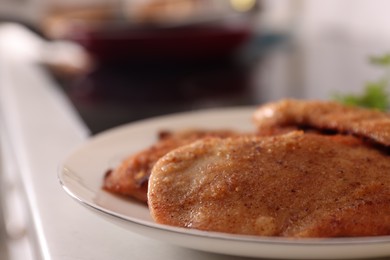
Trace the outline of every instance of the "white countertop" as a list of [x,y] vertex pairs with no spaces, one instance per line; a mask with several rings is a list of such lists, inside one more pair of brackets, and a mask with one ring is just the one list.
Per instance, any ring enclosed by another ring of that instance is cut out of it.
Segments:
[[[36,246],[37,259],[54,259],[58,260],[77,259],[243,259],[239,258],[207,253],[173,246],[134,234],[102,219],[89,211],[77,203],[66,194],[60,185],[57,176],[57,171],[62,159],[89,137],[89,131],[78,116],[54,82],[36,62],[33,55],[27,55],[23,58],[10,50],[15,50],[12,46],[0,42],[0,121],[3,125],[2,129],[14,153],[16,163],[29,208],[28,213],[33,225],[33,231],[38,242]],[[6,28],[0,26],[0,40],[9,35],[10,27]]]

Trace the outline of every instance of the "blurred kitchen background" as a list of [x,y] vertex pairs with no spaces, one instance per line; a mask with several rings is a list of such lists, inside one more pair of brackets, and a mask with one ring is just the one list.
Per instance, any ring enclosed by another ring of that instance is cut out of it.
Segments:
[[[369,64],[369,56],[386,54],[389,50],[390,22],[387,13],[390,3],[385,0],[346,0],[342,1],[330,0],[167,0],[90,0],[86,1],[32,0],[0,0],[0,18],[3,22],[0,44],[14,45],[15,53],[28,53],[44,66],[69,97],[94,134],[116,125],[152,116],[201,108],[257,104],[285,97],[329,99],[338,94],[360,93],[366,82],[382,77],[383,71]],[[25,28],[10,28],[10,20],[22,25],[32,31],[21,31]]]
[[[390,1],[383,0],[164,0],[0,0],[0,48],[7,49],[6,55],[16,59],[28,56],[30,61],[39,63],[49,74],[53,81],[53,86],[60,88],[68,97],[93,134],[115,126],[144,118],[177,112],[216,107],[253,105],[286,97],[329,99],[338,94],[360,94],[367,83],[384,77],[384,70],[369,63],[369,57],[383,55],[390,51]],[[2,254],[14,255],[23,252],[11,245],[18,245],[24,231],[19,229],[16,220],[4,213],[7,225],[0,225],[0,236],[11,238],[8,249],[0,243],[0,260]]]

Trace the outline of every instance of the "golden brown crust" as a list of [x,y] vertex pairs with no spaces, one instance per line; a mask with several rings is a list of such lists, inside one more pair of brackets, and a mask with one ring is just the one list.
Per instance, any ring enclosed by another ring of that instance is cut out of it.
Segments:
[[263,105],[256,110],[253,116],[254,122],[260,131],[269,131],[276,128],[298,126],[310,127],[322,130],[333,130],[342,133],[354,134],[358,136],[366,138],[386,146],[390,146],[390,114],[376,110],[342,105],[340,103],[329,101],[312,101],[287,99],[276,102]]
[[271,137],[248,137],[221,139],[205,139],[179,148],[162,157],[155,165],[150,178],[148,196],[151,215],[159,223],[170,225],[212,231],[269,236],[309,237],[365,236],[382,235],[390,235],[390,161],[388,155],[367,145],[357,138],[350,136],[329,136],[299,132],[293,132],[288,134]]
[[147,189],[149,176],[152,168],[157,160],[170,151],[182,145],[188,144],[199,139],[209,136],[218,137],[226,137],[239,134],[229,130],[205,130],[193,129],[176,132],[162,131],[159,134],[159,140],[152,146],[144,150],[130,156],[126,159],[116,168],[107,172],[104,178],[103,188],[106,190],[116,194],[133,197],[141,201],[146,202],[147,200]]

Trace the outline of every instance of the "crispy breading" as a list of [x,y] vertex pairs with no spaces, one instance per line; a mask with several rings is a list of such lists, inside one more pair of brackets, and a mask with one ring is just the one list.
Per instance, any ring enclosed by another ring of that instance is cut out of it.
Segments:
[[343,105],[339,103],[330,101],[297,100],[291,99],[287,99],[267,104],[260,106],[255,112],[253,116],[254,122],[259,130],[264,132],[271,131],[276,128],[297,126],[306,127],[322,130],[333,130],[340,133],[352,134],[369,139],[386,146],[390,146],[390,114],[376,110]]
[[269,137],[240,137],[223,139],[207,138],[171,151],[159,160],[153,168],[149,182],[148,201],[151,214],[155,221],[162,224],[212,231],[252,235],[298,237],[329,237],[390,235],[390,164],[389,155],[352,136],[332,135],[322,135],[297,131],[287,134]]
[[106,190],[116,194],[133,197],[143,202],[147,202],[147,193],[148,181],[151,170],[157,160],[168,152],[182,145],[188,144],[201,138],[212,136],[221,138],[239,134],[230,130],[220,130],[192,129],[190,130],[184,130],[176,132],[170,132],[168,131],[160,132],[158,141],[150,147],[149,147],[144,150],[132,155],[127,158],[116,168],[107,172],[104,178],[103,188]]

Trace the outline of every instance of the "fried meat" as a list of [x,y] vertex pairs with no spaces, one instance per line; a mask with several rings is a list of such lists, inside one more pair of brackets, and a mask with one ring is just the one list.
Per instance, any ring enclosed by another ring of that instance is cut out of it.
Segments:
[[289,99],[267,104],[259,107],[253,115],[254,121],[259,131],[268,132],[276,128],[297,126],[302,127],[307,127],[322,130],[331,130],[339,133],[352,134],[368,139],[386,146],[390,146],[390,114],[376,110],[343,105],[339,103],[330,101],[308,101]]
[[[151,214],[156,222],[169,225],[212,231],[252,235],[298,237],[329,237],[390,235],[390,162],[388,154],[353,136],[339,135],[325,135],[296,131],[291,133],[268,137],[236,137],[223,139],[207,138],[176,149],[163,156],[154,166],[149,181],[148,201]],[[323,121],[307,116],[314,122]],[[337,105],[335,110],[343,108]]]
[[159,139],[154,145],[146,149],[128,157],[116,168],[107,172],[104,179],[103,188],[108,191],[116,194],[133,197],[141,201],[146,202],[147,200],[147,193],[148,181],[151,170],[157,160],[168,152],[178,147],[206,137],[220,137],[222,138],[238,134],[229,130],[188,130],[176,132],[160,132]]

